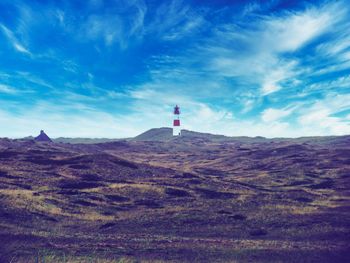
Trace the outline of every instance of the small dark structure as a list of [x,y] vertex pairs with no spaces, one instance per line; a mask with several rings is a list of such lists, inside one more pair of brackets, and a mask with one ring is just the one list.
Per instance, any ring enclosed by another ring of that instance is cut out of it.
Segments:
[[34,139],[35,141],[44,142],[52,142],[52,141],[48,136],[43,130],[41,130],[39,136],[35,137]]
[[180,109],[178,105],[177,104],[174,108],[174,113],[175,115],[179,115],[180,113]]

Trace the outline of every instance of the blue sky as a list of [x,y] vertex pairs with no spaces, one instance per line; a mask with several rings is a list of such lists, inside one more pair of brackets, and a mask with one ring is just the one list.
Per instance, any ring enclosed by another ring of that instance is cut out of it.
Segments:
[[117,138],[134,136],[150,128],[171,126],[173,105],[180,104],[183,128],[198,131],[237,136],[297,137],[301,136],[350,134],[350,6],[348,1],[290,1],[166,0],[84,0],[68,1],[0,0],[0,136],[19,137],[36,134],[43,128],[51,137],[104,137]]

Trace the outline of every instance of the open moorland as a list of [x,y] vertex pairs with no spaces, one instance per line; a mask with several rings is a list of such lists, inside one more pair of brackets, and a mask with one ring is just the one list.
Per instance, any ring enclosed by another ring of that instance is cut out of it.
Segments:
[[92,144],[46,143],[24,140],[0,139],[0,262],[270,262],[350,262],[350,136],[301,138],[297,139],[233,138],[185,131],[181,137],[172,137],[168,128],[152,130],[132,139]]

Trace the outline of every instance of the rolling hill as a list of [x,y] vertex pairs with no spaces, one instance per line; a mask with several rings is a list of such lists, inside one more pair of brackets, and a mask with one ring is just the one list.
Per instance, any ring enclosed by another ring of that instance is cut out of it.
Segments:
[[103,262],[156,262],[346,262],[350,255],[350,197],[350,136],[289,139],[239,138],[193,133],[189,132],[181,137],[168,137],[169,130],[164,128],[151,130],[135,139],[94,144],[41,143],[30,140],[0,139],[0,240],[0,262],[34,262],[42,260],[46,262],[85,262],[92,260]]

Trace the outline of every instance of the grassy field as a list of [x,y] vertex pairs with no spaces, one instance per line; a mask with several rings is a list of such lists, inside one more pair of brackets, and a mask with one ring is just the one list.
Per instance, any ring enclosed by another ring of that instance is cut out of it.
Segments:
[[196,138],[192,136],[163,141],[122,141],[88,145],[55,143],[51,144],[22,141],[0,140],[0,262],[348,262],[350,254],[350,137],[313,138],[296,140],[253,140]]

